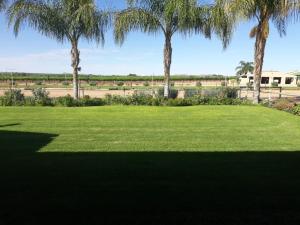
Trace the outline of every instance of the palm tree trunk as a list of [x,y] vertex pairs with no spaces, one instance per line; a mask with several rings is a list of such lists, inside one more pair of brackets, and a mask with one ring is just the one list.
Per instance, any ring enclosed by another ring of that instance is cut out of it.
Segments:
[[171,36],[170,34],[166,34],[165,38],[164,55],[164,76],[165,82],[164,93],[164,97],[169,98],[170,92],[170,71],[172,60],[172,51]]
[[258,27],[258,31],[256,36],[255,49],[255,60],[254,79],[254,89],[253,98],[254,96],[253,102],[254,104],[258,104],[260,101],[260,93],[261,79],[265,53],[266,39],[263,35],[263,29],[262,25],[259,25]]
[[80,57],[80,53],[78,49],[78,42],[76,41],[72,41],[72,46],[71,55],[72,59],[73,77],[73,90],[74,98],[77,99],[79,98],[79,92],[78,77],[78,73],[80,60],[79,55]]

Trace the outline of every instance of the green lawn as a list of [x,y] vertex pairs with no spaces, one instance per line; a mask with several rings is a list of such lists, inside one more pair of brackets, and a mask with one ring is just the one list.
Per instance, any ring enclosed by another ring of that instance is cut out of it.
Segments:
[[300,223],[300,118],[286,113],[262,107],[248,106],[208,106],[179,108],[159,107],[134,107],[116,106],[112,107],[78,108],[42,108],[36,107],[0,108],[0,225],[21,224],[43,225],[48,224],[72,224],[89,225],[93,224],[132,225],[194,224],[267,225],[295,225]]

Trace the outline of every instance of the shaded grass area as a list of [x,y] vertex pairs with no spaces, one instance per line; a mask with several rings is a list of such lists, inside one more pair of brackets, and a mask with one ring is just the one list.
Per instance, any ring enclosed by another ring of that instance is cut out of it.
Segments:
[[[123,151],[117,151],[115,146],[111,152],[100,151],[105,147],[98,146],[99,150],[88,151],[88,147],[79,152],[76,143],[85,141],[87,146],[91,146],[83,135],[73,139],[73,151],[69,149],[70,144],[66,142],[65,151],[61,150],[62,144],[60,138],[68,131],[75,133],[80,131],[70,129],[73,117],[84,114],[84,109],[64,109],[24,108],[22,113],[16,108],[0,109],[9,113],[1,113],[0,141],[1,145],[0,156],[0,224],[140,224],[273,224],[282,224],[295,225],[300,223],[300,175],[300,151],[275,151],[270,145],[268,151],[238,151],[224,152],[204,151],[199,141],[199,151],[162,151],[131,151],[126,144]],[[283,122],[287,125],[298,123],[298,118],[281,112],[257,107],[225,107],[218,108],[192,107],[180,109],[190,113],[192,118],[214,110],[228,115],[236,116],[238,111],[245,116],[245,108],[250,114],[266,112],[275,117],[281,127]],[[85,109],[102,115],[98,120],[104,121],[101,129],[112,127],[114,123],[103,116],[105,111],[109,111],[111,116],[115,116],[114,111],[118,112],[120,118],[128,111],[139,113],[149,110],[152,114],[157,110],[163,114],[163,110],[170,115],[177,109],[110,107],[106,108]],[[56,111],[57,120],[52,121],[56,128],[51,127],[45,119],[46,115],[53,118],[52,110]],[[288,127],[282,133],[298,134],[300,128]],[[87,129],[92,134],[94,128],[87,118]],[[140,127],[140,132],[146,132],[152,124],[148,123],[148,127]],[[140,138],[137,134],[136,143],[143,149]],[[269,135],[276,126],[272,123],[268,129]],[[137,115],[133,114],[137,125],[141,125]],[[185,141],[187,150],[190,145]],[[184,139],[177,139],[179,144]],[[254,139],[255,144],[261,139]],[[228,124],[228,134],[231,128]],[[121,138],[119,144],[125,141]],[[30,113],[32,120],[28,120]],[[67,116],[59,121],[63,115]],[[151,123],[155,126],[155,119]],[[152,148],[159,145],[152,144]],[[216,128],[214,133],[219,134]],[[176,123],[182,124],[177,119]]]

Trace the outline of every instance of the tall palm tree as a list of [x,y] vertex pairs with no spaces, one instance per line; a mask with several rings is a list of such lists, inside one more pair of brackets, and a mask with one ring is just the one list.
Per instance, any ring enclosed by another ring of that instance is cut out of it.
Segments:
[[249,73],[253,73],[254,71],[254,64],[255,63],[251,62],[240,61],[239,65],[240,66],[236,67],[236,75],[238,76],[247,75]]
[[266,43],[269,36],[270,30],[270,22],[274,22],[280,35],[285,35],[286,29],[286,21],[289,10],[290,10],[291,2],[290,0],[223,0],[223,4],[225,1],[225,8],[234,13],[237,19],[245,19],[250,20],[254,19],[258,22],[252,29],[250,33],[250,37],[255,39],[255,52],[254,81],[254,103],[259,103],[260,99],[260,90],[261,78],[264,60]]
[[71,45],[71,65],[73,69],[73,86],[74,98],[79,99],[78,73],[81,69],[80,65],[80,52],[78,48],[78,43],[81,38],[87,39],[89,41],[94,40],[98,43],[104,43],[104,34],[110,23],[110,17],[108,13],[98,10],[94,1],[95,0],[16,0],[8,9],[9,24],[14,26],[14,31],[17,36],[21,25],[25,23],[47,37],[53,38],[60,42],[68,41]]
[[[222,14],[220,9],[216,10],[216,6],[202,5],[198,5],[197,0],[128,0],[128,8],[116,14],[114,35],[116,41],[119,45],[123,43],[127,34],[131,31],[136,30],[151,34],[163,33],[165,39],[164,48],[164,61],[164,73],[165,81],[164,96],[169,98],[170,88],[170,72],[172,60],[172,36],[177,32],[186,35],[193,33],[202,33],[206,38],[210,38],[212,31],[222,36],[225,47],[228,43],[230,26],[223,24],[227,21],[220,17]],[[217,19],[212,19],[214,15]]]

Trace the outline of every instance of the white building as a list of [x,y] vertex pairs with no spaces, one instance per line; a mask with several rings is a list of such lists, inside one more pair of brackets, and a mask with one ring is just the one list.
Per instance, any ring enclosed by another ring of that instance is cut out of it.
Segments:
[[[300,73],[298,72],[283,73],[278,71],[264,71],[262,74],[261,82],[261,86],[264,87],[276,86],[283,87],[297,87],[300,81]],[[251,85],[253,85],[254,80],[254,76],[253,74],[249,74],[241,77],[240,87],[245,87]]]

